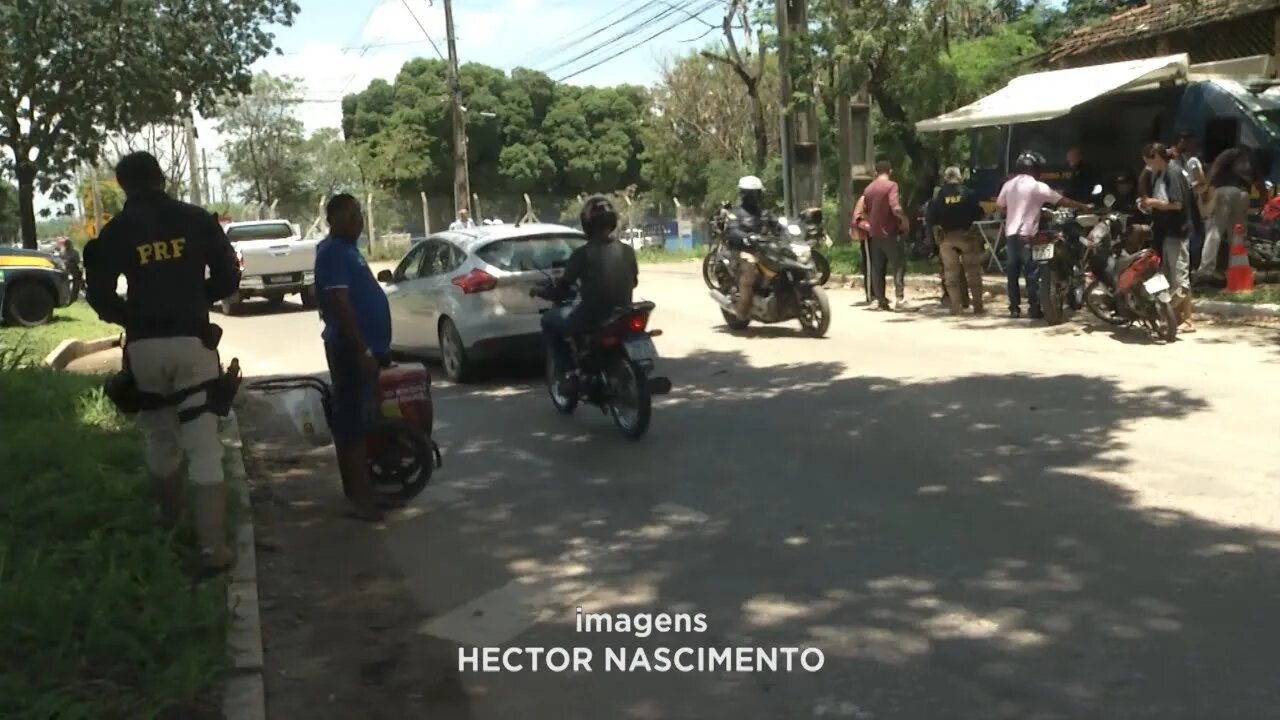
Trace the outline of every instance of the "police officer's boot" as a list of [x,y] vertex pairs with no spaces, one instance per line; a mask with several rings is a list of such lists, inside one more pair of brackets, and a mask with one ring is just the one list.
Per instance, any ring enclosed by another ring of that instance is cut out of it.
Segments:
[[195,487],[195,528],[205,570],[220,571],[229,567],[235,558],[227,543],[226,518],[227,504],[225,482]]
[[152,476],[154,491],[159,509],[162,524],[168,528],[176,526],[181,520],[183,509],[183,500],[182,496],[183,484],[183,475],[179,469],[165,476]]

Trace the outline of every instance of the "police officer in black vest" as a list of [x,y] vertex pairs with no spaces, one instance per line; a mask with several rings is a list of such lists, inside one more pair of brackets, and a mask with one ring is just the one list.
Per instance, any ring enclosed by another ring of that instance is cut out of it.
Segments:
[[[138,151],[122,158],[116,168],[116,179],[128,198],[124,207],[83,250],[87,300],[104,321],[123,326],[125,333],[124,363],[139,391],[155,398],[173,398],[173,403],[138,411],[137,422],[144,434],[147,462],[165,523],[176,523],[183,511],[180,462],[185,452],[189,478],[195,494],[195,524],[205,566],[211,570],[226,569],[233,559],[226,541],[225,515],[226,505],[221,446],[217,432],[217,417],[208,410],[209,392],[189,392],[217,381],[221,374],[217,351],[217,329],[209,321],[209,306],[238,290],[240,280],[234,251],[217,219],[202,208],[173,199],[165,193],[166,178],[154,156]],[[127,299],[116,293],[120,276],[127,280]]]

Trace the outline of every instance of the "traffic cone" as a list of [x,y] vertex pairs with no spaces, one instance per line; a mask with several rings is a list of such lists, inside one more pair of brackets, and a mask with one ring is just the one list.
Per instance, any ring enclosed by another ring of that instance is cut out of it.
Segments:
[[1247,292],[1253,290],[1254,284],[1254,274],[1249,262],[1243,225],[1236,224],[1231,241],[1228,265],[1226,273],[1226,291],[1233,293]]

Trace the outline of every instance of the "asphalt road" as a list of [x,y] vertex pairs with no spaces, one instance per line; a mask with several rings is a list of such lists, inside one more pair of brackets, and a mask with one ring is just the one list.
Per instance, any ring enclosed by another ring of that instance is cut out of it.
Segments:
[[[468,646],[585,647],[593,650],[593,672],[461,673],[471,719],[550,719],[999,718],[1249,719],[1280,718],[1280,443],[1280,338],[1275,331],[1208,326],[1169,347],[1078,319],[1056,329],[994,316],[947,318],[934,309],[891,315],[855,307],[862,293],[833,291],[833,324],[826,340],[802,338],[795,323],[729,335],[691,267],[644,267],[640,295],[658,304],[652,325],[675,391],[656,405],[651,433],[639,444],[621,440],[606,418],[588,408],[569,418],[555,415],[534,375],[500,376],[464,389],[436,380],[437,435],[447,459],[429,491],[382,530],[383,545],[408,583],[423,620],[417,632]],[[605,648],[814,646],[826,654],[818,672],[605,673]],[[224,319],[226,353],[238,355],[249,377],[324,370],[314,312],[254,313]],[[704,612],[706,632],[635,635],[575,632],[576,606],[588,612]]]

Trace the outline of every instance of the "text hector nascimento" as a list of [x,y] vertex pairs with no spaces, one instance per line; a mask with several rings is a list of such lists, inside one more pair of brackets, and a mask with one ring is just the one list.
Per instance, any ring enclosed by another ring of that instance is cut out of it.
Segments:
[[[591,647],[459,647],[458,652],[458,669],[464,672],[576,672],[658,672],[702,673],[707,672],[818,672],[826,662],[822,650],[811,647],[706,647],[695,644],[646,648],[621,646],[604,648],[601,656]],[[692,635],[705,633],[708,629],[706,614],[664,613],[586,613],[578,606],[575,610],[575,629],[578,633],[631,635],[636,638],[647,638],[655,633]]]

